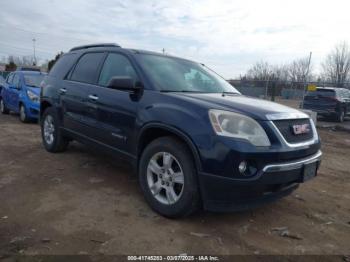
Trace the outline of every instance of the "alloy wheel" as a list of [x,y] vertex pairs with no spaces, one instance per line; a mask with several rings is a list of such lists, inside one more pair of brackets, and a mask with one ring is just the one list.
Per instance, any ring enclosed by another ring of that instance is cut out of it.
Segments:
[[44,138],[46,143],[50,145],[53,143],[54,139],[54,132],[55,130],[53,118],[51,115],[47,115],[47,116],[44,121]]
[[163,204],[167,205],[171,205],[176,203],[180,198],[184,190],[184,174],[180,164],[178,160],[171,154],[167,152],[157,152],[150,160],[147,169],[147,183],[150,190],[156,200]]

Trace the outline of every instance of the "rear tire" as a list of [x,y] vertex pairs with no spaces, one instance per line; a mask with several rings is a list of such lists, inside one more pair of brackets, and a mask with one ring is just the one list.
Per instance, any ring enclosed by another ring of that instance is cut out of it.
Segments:
[[0,110],[2,114],[9,114],[9,111],[6,107],[4,103],[2,98],[0,96]]
[[177,218],[187,216],[198,210],[200,206],[200,197],[197,180],[197,173],[192,154],[186,145],[178,139],[171,137],[161,137],[150,143],[143,152],[140,160],[139,169],[139,180],[141,188],[148,203],[154,211],[166,217],[173,218]]
[[66,150],[69,144],[69,140],[63,136],[62,131],[60,128],[60,121],[57,113],[55,109],[49,106],[44,112],[40,122],[43,145],[48,152],[55,153],[62,152]]

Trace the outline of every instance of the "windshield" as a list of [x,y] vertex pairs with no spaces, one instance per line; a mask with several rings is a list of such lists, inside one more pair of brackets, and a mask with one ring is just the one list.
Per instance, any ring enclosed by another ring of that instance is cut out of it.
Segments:
[[35,87],[40,87],[40,83],[41,83],[44,77],[44,75],[24,75],[24,77],[25,85]]
[[156,55],[144,54],[140,54],[140,62],[144,69],[150,77],[158,90],[168,92],[189,92],[212,93],[220,93],[227,92],[240,94],[237,90],[225,80],[203,65],[193,62],[177,58]]

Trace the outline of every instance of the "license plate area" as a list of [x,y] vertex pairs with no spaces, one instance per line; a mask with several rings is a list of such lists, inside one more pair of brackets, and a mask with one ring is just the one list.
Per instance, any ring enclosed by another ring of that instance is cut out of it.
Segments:
[[302,173],[302,182],[305,182],[311,179],[316,176],[317,168],[317,162],[313,162],[315,163],[312,163],[304,165]]

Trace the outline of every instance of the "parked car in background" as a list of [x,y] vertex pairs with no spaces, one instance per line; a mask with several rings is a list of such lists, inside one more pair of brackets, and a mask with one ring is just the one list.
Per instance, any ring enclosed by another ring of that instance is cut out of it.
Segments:
[[316,176],[321,159],[320,142],[315,126],[309,116],[297,110],[275,103],[243,96],[229,83],[202,64],[184,59],[146,51],[127,49],[111,44],[78,46],[59,58],[42,84],[40,120],[43,145],[48,152],[64,152],[71,140],[76,140],[112,153],[131,162],[138,175],[139,182],[146,200],[155,211],[167,217],[178,217],[188,215],[200,208],[215,211],[235,211],[254,207],[288,195],[301,184]]
[[0,75],[0,93],[1,95],[1,91],[6,81],[5,80],[2,75],[1,77]]
[[303,109],[313,110],[311,111],[317,112],[318,115],[326,117],[330,117],[335,120],[339,122],[343,122],[346,115],[350,114],[350,90],[344,88],[324,87],[317,87],[316,91],[311,91],[307,92],[301,105]]
[[31,121],[38,120],[40,108],[39,98],[40,94],[40,84],[46,74],[41,72],[33,71],[16,71],[9,74],[3,87],[0,94],[0,109],[2,114],[7,114],[11,111],[19,113],[21,122],[27,122]]

